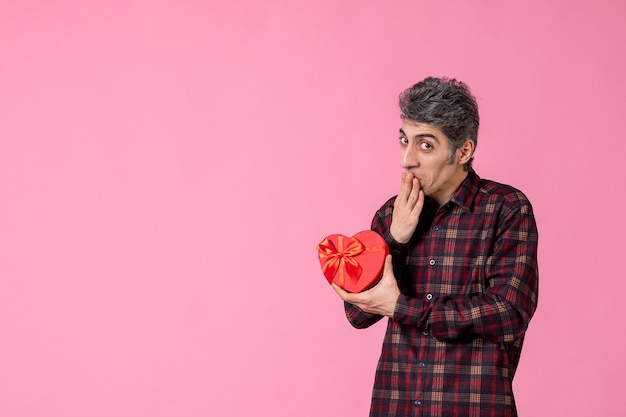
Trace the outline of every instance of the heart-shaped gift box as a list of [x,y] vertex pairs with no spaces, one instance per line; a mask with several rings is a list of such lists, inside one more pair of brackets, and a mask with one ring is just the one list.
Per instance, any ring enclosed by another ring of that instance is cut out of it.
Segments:
[[318,254],[323,273],[329,283],[333,282],[345,290],[354,293],[362,292],[376,285],[382,276],[385,259],[389,251],[387,245],[382,236],[373,231],[368,230],[357,233],[352,237],[348,237],[338,234],[329,235],[317,246]]

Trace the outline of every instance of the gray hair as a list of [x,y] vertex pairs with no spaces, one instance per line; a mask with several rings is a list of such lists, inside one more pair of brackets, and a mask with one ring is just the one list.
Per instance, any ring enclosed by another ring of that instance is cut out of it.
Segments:
[[[399,98],[399,104],[403,118],[416,122],[430,124],[440,129],[450,141],[451,149],[450,157],[448,162],[452,163],[456,151],[467,139],[471,139],[476,147],[479,124],[479,116],[477,103],[468,86],[462,82],[455,79],[428,77],[402,92]],[[467,172],[471,167],[473,156],[464,166]]]

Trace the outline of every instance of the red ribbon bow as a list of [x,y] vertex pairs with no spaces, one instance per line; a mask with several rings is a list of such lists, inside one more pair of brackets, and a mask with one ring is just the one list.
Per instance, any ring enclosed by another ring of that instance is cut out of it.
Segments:
[[[359,264],[353,257],[365,251],[364,245],[358,240],[354,238],[349,238],[339,234],[337,242],[339,248],[336,248],[332,241],[327,238],[322,241],[318,246],[319,257],[322,262],[322,271],[330,284],[339,270],[339,285],[343,287],[345,280],[344,274],[356,282],[362,274],[362,268]],[[348,244],[343,244],[345,239]]]

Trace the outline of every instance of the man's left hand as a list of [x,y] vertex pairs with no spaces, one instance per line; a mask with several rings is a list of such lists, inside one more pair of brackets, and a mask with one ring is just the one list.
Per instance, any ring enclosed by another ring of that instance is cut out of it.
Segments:
[[332,287],[343,300],[354,305],[364,311],[370,313],[391,317],[393,316],[400,291],[395,277],[393,272],[392,259],[392,255],[387,255],[384,267],[383,276],[377,285],[370,289],[359,293],[350,293],[344,290],[334,283],[332,283]]

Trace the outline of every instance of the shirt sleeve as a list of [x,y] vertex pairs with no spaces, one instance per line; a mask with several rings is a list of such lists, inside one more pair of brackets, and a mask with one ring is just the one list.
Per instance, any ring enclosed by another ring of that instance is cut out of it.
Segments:
[[402,324],[427,329],[432,336],[439,340],[465,339],[479,337],[495,342],[511,342],[523,336],[537,305],[538,291],[537,246],[538,234],[531,206],[527,200],[512,209],[503,209],[492,254],[488,257],[485,270],[487,286],[483,294],[470,297],[453,297],[447,296],[429,299],[428,295],[423,299],[400,294],[393,319]]
[[[396,277],[399,268],[399,264],[405,255],[408,249],[408,245],[397,242],[392,236],[389,231],[389,227],[394,199],[391,199],[376,213],[372,221],[371,229],[381,235],[387,244],[393,260],[394,270]],[[359,308],[347,302],[344,302],[346,316],[351,325],[356,328],[367,328],[381,320],[384,316],[365,312]]]

